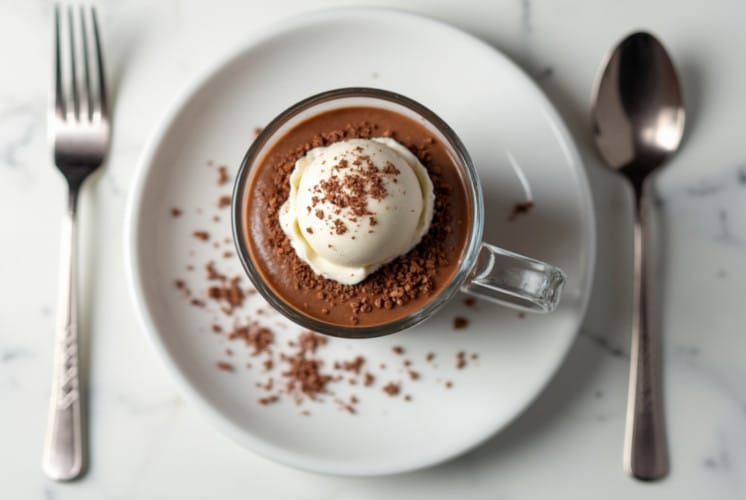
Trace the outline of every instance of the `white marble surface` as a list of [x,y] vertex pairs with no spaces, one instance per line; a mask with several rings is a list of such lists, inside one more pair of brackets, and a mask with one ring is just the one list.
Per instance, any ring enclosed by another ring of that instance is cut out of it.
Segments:
[[[4,233],[0,258],[0,410],[0,499],[258,498],[319,499],[437,498],[746,498],[746,306],[746,157],[742,137],[746,68],[739,60],[746,38],[742,25],[746,5],[725,1],[683,5],[678,2],[564,0],[372,2],[402,7],[448,21],[481,37],[511,56],[541,84],[574,132],[593,185],[599,228],[599,262],[590,310],[578,340],[560,372],[532,407],[504,432],[469,454],[436,468],[398,476],[367,479],[343,479],[302,473],[264,460],[225,439],[184,402],[136,324],[123,273],[122,220],[126,196],[140,149],[177,89],[200,74],[216,58],[236,48],[255,28],[298,12],[354,2],[290,0],[252,3],[233,0],[99,2],[116,110],[112,156],[101,175],[86,186],[82,209],[84,265],[84,350],[90,355],[91,467],[83,481],[59,485],[44,479],[39,466],[50,378],[60,216],[64,198],[63,182],[51,165],[45,137],[46,101],[50,71],[51,15],[50,2],[0,0],[0,37],[5,71],[0,79],[0,225]],[[628,367],[630,267],[629,199],[621,183],[601,167],[590,146],[587,116],[592,79],[603,53],[628,30],[645,26],[662,36],[679,65],[689,110],[688,131],[682,151],[659,178],[658,224],[665,258],[661,271],[664,297],[666,406],[672,459],[671,477],[658,484],[642,484],[627,478],[620,468]]]

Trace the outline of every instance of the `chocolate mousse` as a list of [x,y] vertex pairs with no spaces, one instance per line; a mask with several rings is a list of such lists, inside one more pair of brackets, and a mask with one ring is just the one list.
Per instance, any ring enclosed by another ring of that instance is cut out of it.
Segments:
[[243,230],[251,260],[267,285],[292,308],[318,321],[347,327],[383,325],[414,313],[439,294],[455,274],[469,238],[472,217],[467,188],[447,148],[426,127],[398,113],[378,108],[356,107],[335,110],[313,116],[288,131],[253,168],[242,210],[246,213]]

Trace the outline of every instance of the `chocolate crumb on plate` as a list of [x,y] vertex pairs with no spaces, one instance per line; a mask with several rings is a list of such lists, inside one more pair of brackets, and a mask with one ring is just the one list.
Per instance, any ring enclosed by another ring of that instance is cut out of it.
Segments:
[[390,382],[383,387],[383,391],[390,396],[395,396],[399,394],[400,390],[400,388],[399,384],[392,382]]
[[456,368],[459,369],[463,369],[467,364],[466,357],[466,353],[463,351],[459,351],[457,354],[457,361]]
[[363,365],[365,362],[365,357],[358,355],[351,361],[338,361],[334,363],[334,368],[359,374]]
[[335,401],[338,405],[340,409],[345,410],[349,413],[354,415],[355,413],[356,415],[356,409],[350,404],[340,399],[335,399]]
[[269,396],[258,399],[258,401],[261,405],[265,405],[265,406],[276,402],[279,400],[279,396],[275,395],[270,395],[272,396]]
[[458,330],[464,329],[468,327],[469,323],[469,320],[463,317],[458,316],[453,319],[453,329]]
[[221,370],[224,371],[230,372],[234,371],[234,368],[232,364],[228,362],[224,361],[217,361],[216,363],[216,367]]
[[464,299],[464,303],[467,307],[471,307],[469,308],[476,306],[477,303],[477,299],[473,297],[468,297]]
[[404,353],[404,348],[401,346],[396,345],[398,346],[392,346],[392,352],[393,352],[398,355],[400,355]]
[[526,214],[534,207],[534,201],[526,201],[524,202],[519,202],[514,205],[510,215],[509,214],[508,220],[512,221],[516,219],[518,216]]
[[220,186],[224,185],[229,181],[229,177],[228,175],[226,166],[222,166],[218,167],[218,173],[217,184]]
[[238,339],[243,340],[245,344],[253,350],[251,356],[257,356],[264,353],[269,353],[269,350],[274,341],[274,332],[267,328],[252,323],[247,325],[236,325],[228,336],[229,340],[233,340]]
[[205,241],[209,240],[209,234],[207,231],[201,230],[197,230],[192,233],[194,237],[200,240]]
[[176,218],[181,216],[183,212],[182,211],[181,209],[174,207],[170,209],[170,212],[172,217]]
[[244,293],[239,284],[239,277],[234,277],[218,286],[212,286],[208,288],[208,297],[220,303],[224,304],[225,310],[227,314],[231,314],[235,308],[239,307],[243,304],[245,297]]
[[218,208],[222,208],[220,209],[226,208],[230,206],[232,202],[232,200],[231,196],[225,195],[219,197],[217,203]]

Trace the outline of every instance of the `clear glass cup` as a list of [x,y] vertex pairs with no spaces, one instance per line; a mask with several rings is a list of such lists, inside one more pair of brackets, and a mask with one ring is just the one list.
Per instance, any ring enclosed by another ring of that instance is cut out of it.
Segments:
[[[318,94],[293,105],[267,125],[249,148],[240,166],[233,191],[232,208],[233,235],[239,257],[250,279],[260,294],[278,311],[297,324],[310,330],[330,335],[348,338],[366,338],[395,333],[414,326],[428,319],[460,291],[493,302],[517,309],[535,312],[552,312],[558,304],[566,276],[561,270],[546,263],[505,250],[482,241],[485,223],[482,188],[475,167],[462,142],[447,124],[426,107],[406,97],[392,92],[370,88],[343,88]],[[252,260],[247,241],[250,236],[244,232],[246,214],[245,210],[251,172],[285,133],[312,116],[336,109],[362,106],[380,108],[398,113],[421,123],[439,140],[446,145],[468,191],[468,202],[473,222],[468,240],[456,271],[453,275],[451,281],[417,311],[388,323],[371,326],[342,326],[323,322],[304,314],[289,304],[266,283]]]

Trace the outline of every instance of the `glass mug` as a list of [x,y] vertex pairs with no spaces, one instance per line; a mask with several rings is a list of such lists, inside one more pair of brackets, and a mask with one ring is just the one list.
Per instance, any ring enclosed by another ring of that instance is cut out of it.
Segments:
[[[486,300],[522,310],[537,312],[551,312],[557,307],[566,276],[560,269],[540,261],[511,252],[482,241],[485,223],[482,188],[472,161],[461,141],[450,127],[429,109],[410,99],[392,92],[370,88],[344,88],[321,93],[306,99],[288,108],[267,125],[251,145],[243,159],[235,181],[232,202],[232,217],[233,233],[238,255],[248,276],[257,290],[269,304],[286,317],[306,329],[334,336],[349,338],[368,338],[394,333],[410,328],[428,319],[460,291]],[[384,324],[368,326],[346,326],[322,322],[304,314],[289,304],[266,283],[252,260],[247,241],[250,235],[244,233],[246,200],[252,171],[285,133],[307,119],[321,113],[348,107],[374,107],[403,115],[425,126],[429,132],[446,146],[454,164],[458,168],[468,192],[467,200],[472,218],[472,226],[458,266],[449,283],[419,309],[411,314]]]

